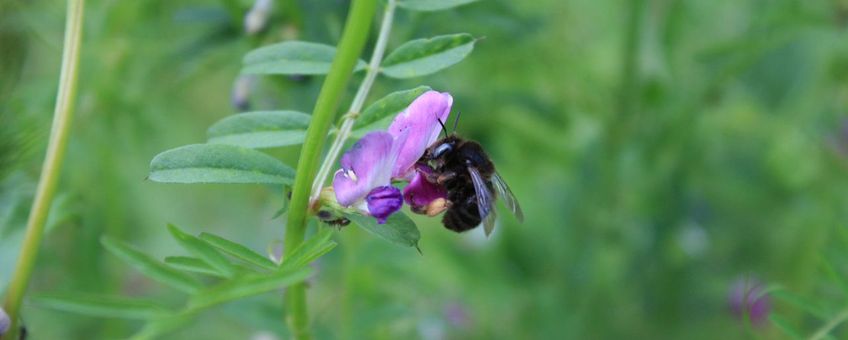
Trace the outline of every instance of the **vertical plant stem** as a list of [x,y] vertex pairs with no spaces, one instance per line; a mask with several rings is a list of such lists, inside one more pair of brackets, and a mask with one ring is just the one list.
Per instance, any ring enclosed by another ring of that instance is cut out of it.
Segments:
[[350,135],[356,119],[361,110],[379,71],[380,66],[391,30],[393,21],[393,17],[396,6],[396,0],[388,0],[384,13],[379,34],[369,64],[367,72],[352,102],[347,114],[344,117],[343,122],[314,181],[311,191],[310,202],[314,202],[318,198],[321,189],[341,150],[346,140]]
[[60,76],[52,126],[45,159],[33,204],[28,219],[25,236],[6,298],[4,307],[12,322],[7,339],[17,339],[19,314],[21,305],[35,264],[51,203],[55,193],[68,141],[68,136],[71,124],[76,91],[84,8],[84,0],[69,0],[66,15],[66,24]]
[[[298,163],[296,179],[293,188],[291,204],[288,215],[284,245],[284,256],[288,256],[303,242],[306,228],[306,220],[309,210],[309,200],[311,185],[314,179],[322,149],[331,123],[346,85],[367,39],[369,30],[376,6],[376,0],[353,0],[348,15],[344,30],[338,46],[338,52],[332,63],[329,73],[322,86],[312,116],[312,121],[308,128]],[[289,324],[295,339],[310,339],[305,287],[302,282],[288,289],[286,298]]]

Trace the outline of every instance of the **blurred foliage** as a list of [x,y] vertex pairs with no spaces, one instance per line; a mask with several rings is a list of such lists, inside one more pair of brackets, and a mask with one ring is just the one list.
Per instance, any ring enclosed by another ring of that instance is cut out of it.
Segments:
[[[418,218],[423,256],[410,249],[393,246],[351,227],[338,233],[339,247],[316,264],[319,274],[309,293],[317,338],[688,338],[781,338],[785,334],[773,325],[752,329],[732,316],[726,302],[732,282],[749,273],[796,294],[839,304],[845,295],[827,286],[821,258],[845,257],[845,244],[830,241],[845,232],[848,153],[848,2],[841,0],[557,0],[527,1],[481,0],[448,12],[398,12],[390,49],[415,38],[463,32],[482,38],[467,61],[420,81],[379,79],[369,101],[396,90],[425,85],[454,94],[454,112],[463,112],[458,131],[483,143],[525,208],[526,221],[522,226],[505,216],[491,239],[484,240],[481,229],[459,236],[441,227],[437,219]],[[285,200],[278,188],[232,185],[175,186],[145,182],[150,159],[160,151],[204,139],[207,126],[234,112],[229,97],[244,53],[259,45],[295,38],[335,44],[340,33],[347,1],[278,1],[269,27],[258,36],[244,37],[242,18],[252,2],[245,0],[136,1],[88,0],[77,111],[58,201],[51,214],[53,228],[42,249],[30,292],[106,292],[130,296],[156,296],[177,306],[184,301],[110,258],[98,241],[102,234],[126,241],[161,257],[180,252],[164,227],[168,221],[185,227],[192,235],[204,230],[262,249],[283,235],[283,221],[271,218]],[[58,75],[64,12],[57,2],[7,0],[0,2],[0,285],[7,283],[46,143]],[[268,294],[204,314],[175,338],[245,338],[262,334],[286,336],[280,294]],[[139,323],[117,320],[104,321],[27,305],[23,316],[33,339],[122,337],[141,327]],[[320,77],[259,77],[250,96],[251,108],[311,111]],[[815,319],[796,306],[779,302],[774,305],[781,318],[805,331],[818,329],[826,320]],[[274,149],[273,154],[295,165],[297,146]],[[844,278],[845,266],[831,265]]]

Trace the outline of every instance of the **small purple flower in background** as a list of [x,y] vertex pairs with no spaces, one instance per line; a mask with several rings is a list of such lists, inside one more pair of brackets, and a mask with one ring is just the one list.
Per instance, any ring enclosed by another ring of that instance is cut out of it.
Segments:
[[10,327],[11,321],[9,317],[6,313],[1,307],[0,310],[0,335],[2,335],[6,333]]
[[771,306],[770,300],[767,294],[764,294],[765,287],[759,280],[749,277],[745,277],[737,280],[732,284],[728,302],[732,313],[742,320],[750,320],[751,324],[758,327],[764,325],[770,312]]
[[335,173],[333,181],[333,187],[338,203],[345,207],[354,207],[374,217],[382,224],[393,213],[400,209],[403,200],[400,190],[391,186],[391,169],[397,158],[399,146],[405,136],[401,136],[401,140],[396,140],[391,134],[384,132],[371,132],[354,144],[352,148],[343,155],[340,161],[342,168]]
[[447,305],[444,310],[445,319],[450,325],[456,328],[468,328],[471,322],[469,314],[464,305],[459,302],[452,302]]
[[238,76],[233,85],[231,96],[231,105],[236,109],[240,111],[245,111],[250,109],[250,100],[249,98],[255,83],[255,77],[248,75]]

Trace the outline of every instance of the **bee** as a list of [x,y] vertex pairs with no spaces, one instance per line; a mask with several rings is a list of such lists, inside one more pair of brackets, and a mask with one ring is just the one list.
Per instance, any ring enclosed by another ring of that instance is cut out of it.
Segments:
[[331,212],[324,210],[320,210],[317,214],[318,219],[327,224],[331,226],[336,227],[340,229],[350,224],[350,220],[344,217],[334,216]]
[[429,146],[417,164],[419,169],[427,169],[423,166],[429,167],[433,171],[425,170],[420,171],[428,181],[442,186],[447,192],[447,209],[441,222],[447,229],[457,232],[462,232],[473,229],[482,224],[487,237],[492,231],[496,220],[494,204],[498,197],[502,198],[507,208],[512,212],[519,222],[523,222],[523,213],[517,200],[507,184],[497,172],[493,163],[480,144],[475,141],[462,138],[455,133],[448,134],[443,123],[439,121],[446,135]]

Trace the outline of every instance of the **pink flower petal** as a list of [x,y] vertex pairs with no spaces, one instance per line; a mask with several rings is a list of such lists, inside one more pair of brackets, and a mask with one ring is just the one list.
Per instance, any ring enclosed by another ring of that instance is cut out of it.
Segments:
[[349,206],[362,199],[375,187],[386,185],[390,184],[390,173],[385,169],[390,169],[395,158],[397,148],[393,148],[394,138],[387,132],[371,132],[355,143],[342,157],[340,161],[342,168],[334,174],[333,186],[337,200],[342,206]]
[[396,138],[405,132],[409,134],[400,148],[397,159],[392,169],[392,178],[398,178],[411,179],[414,174],[413,165],[420,159],[427,147],[437,139],[441,131],[440,120],[444,123],[449,116],[453,98],[449,94],[429,90],[414,100],[408,108],[395,117],[387,132]]

